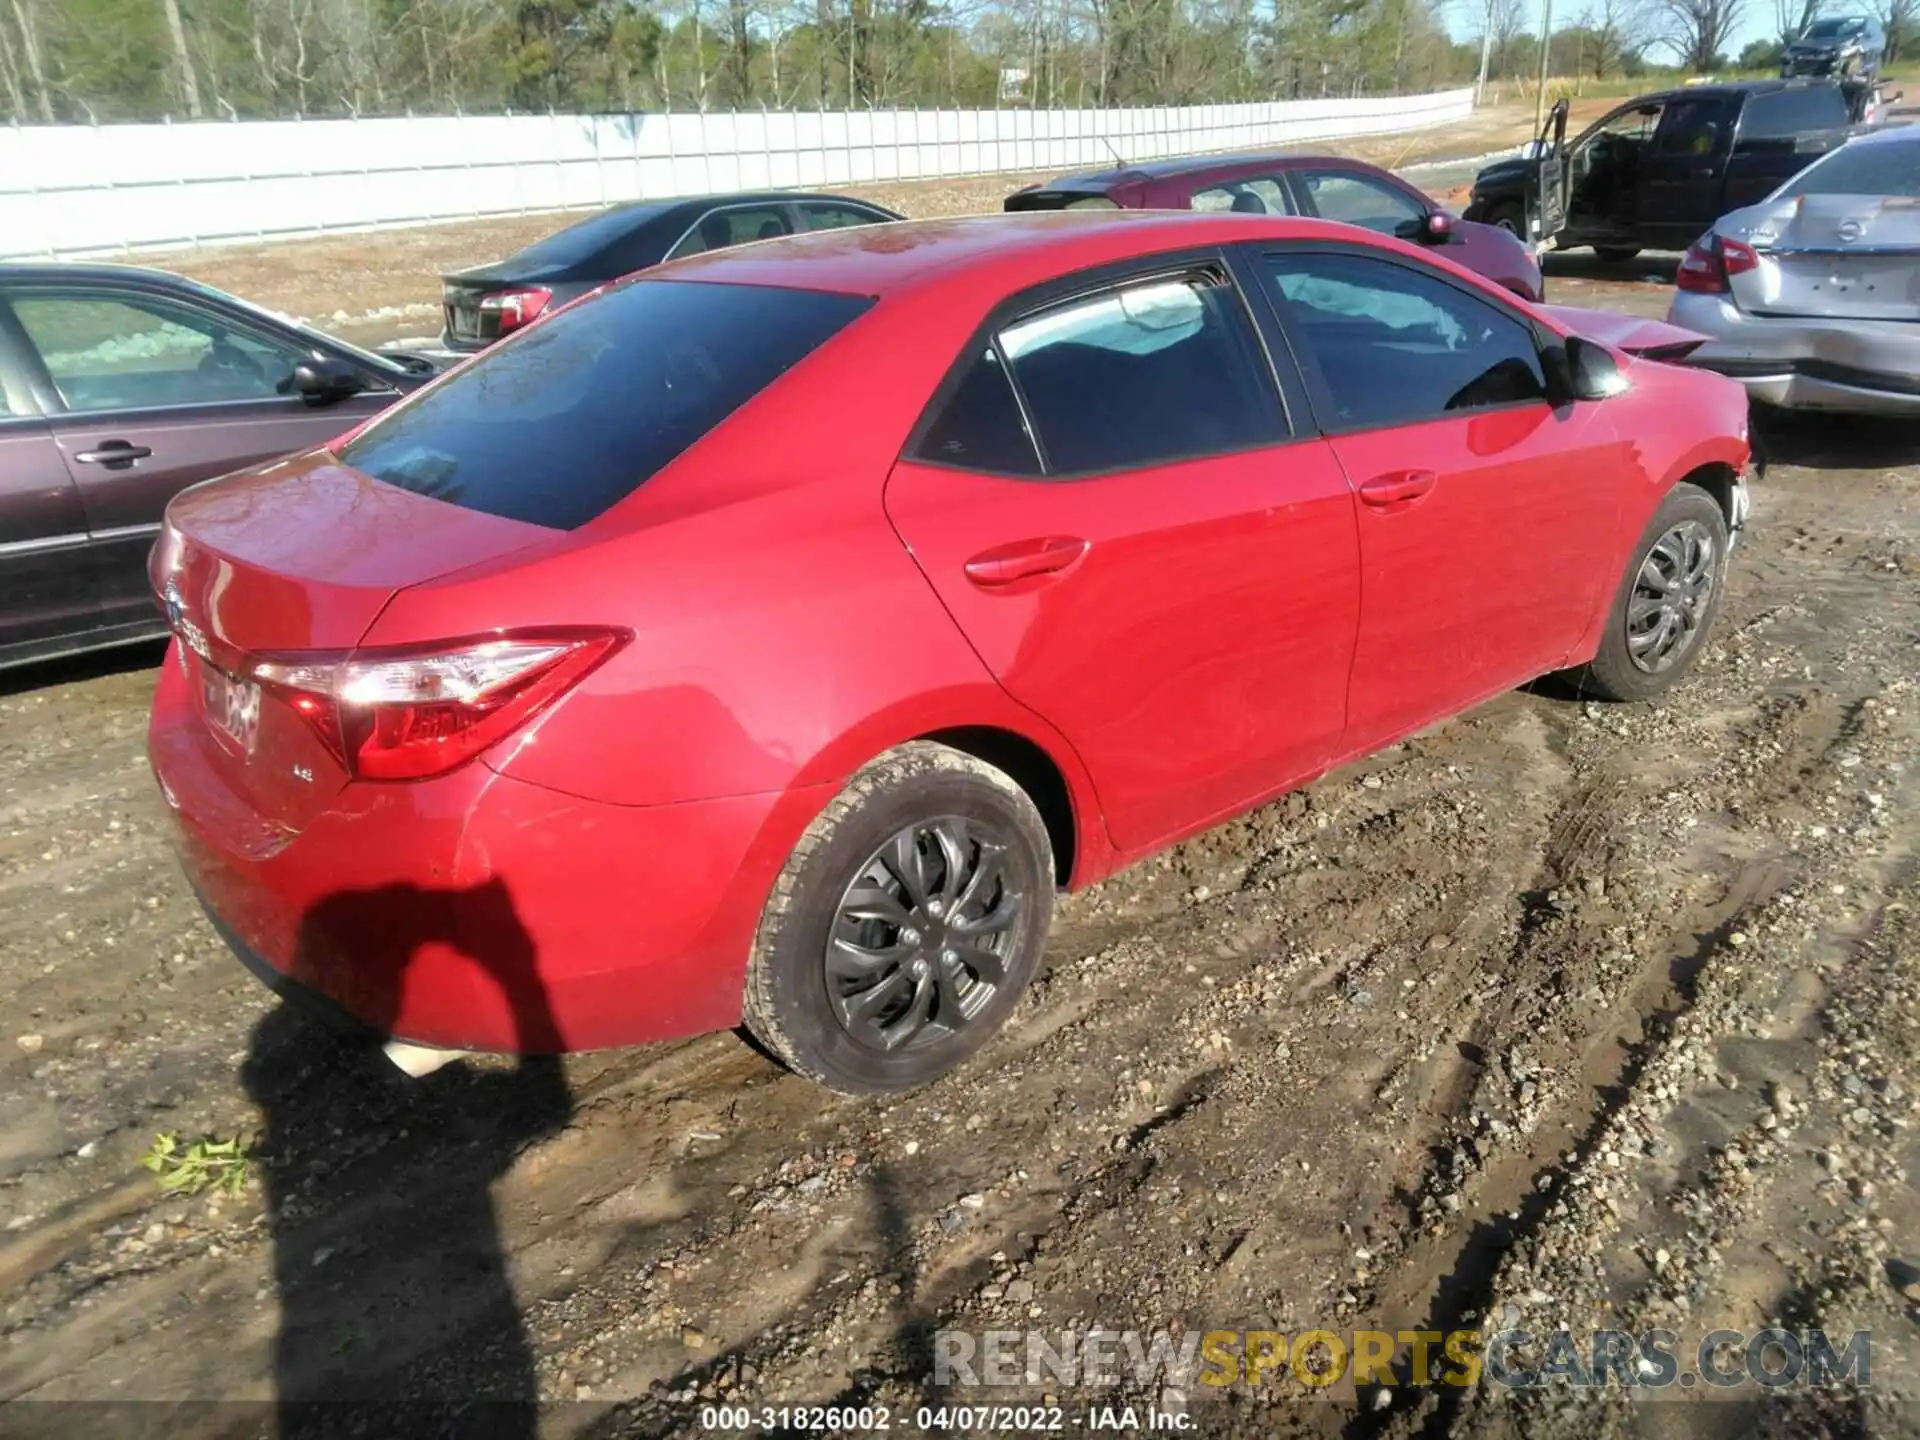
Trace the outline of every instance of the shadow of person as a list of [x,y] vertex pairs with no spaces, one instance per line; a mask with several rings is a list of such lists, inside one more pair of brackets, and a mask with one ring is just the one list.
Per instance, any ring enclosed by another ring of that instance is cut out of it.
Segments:
[[[531,1436],[537,1431],[535,1358],[514,1295],[489,1188],[527,1144],[566,1126],[573,1103],[556,1050],[559,1036],[535,969],[533,944],[498,881],[466,889],[430,890],[404,885],[332,895],[304,916],[294,973],[312,976],[352,964],[360,1013],[373,1028],[324,1023],[294,994],[259,1022],[242,1072],[247,1091],[265,1115],[258,1162],[265,1190],[280,1311],[275,1363],[280,1435]],[[456,1061],[418,1080],[408,1078],[382,1054],[381,1033],[396,1014],[408,975],[428,947],[442,961],[456,950],[512,1009],[519,1060]]]

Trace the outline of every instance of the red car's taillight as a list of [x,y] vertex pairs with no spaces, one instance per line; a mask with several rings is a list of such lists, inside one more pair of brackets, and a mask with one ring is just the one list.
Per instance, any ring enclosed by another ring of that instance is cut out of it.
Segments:
[[1694,244],[1686,253],[1676,273],[1676,287],[1683,291],[1706,294],[1729,293],[1731,276],[1746,273],[1759,267],[1758,255],[1751,247],[1740,241],[1724,238],[1710,233]]
[[479,308],[483,316],[490,315],[497,317],[497,335],[504,336],[525,326],[544,313],[552,299],[552,292],[546,288],[528,287],[486,295],[480,300]]
[[630,638],[625,631],[565,630],[510,633],[431,646],[337,654],[289,655],[256,659],[247,666],[249,676],[284,700],[308,724],[355,778],[375,780],[412,780],[445,773],[519,729],[572,688]]

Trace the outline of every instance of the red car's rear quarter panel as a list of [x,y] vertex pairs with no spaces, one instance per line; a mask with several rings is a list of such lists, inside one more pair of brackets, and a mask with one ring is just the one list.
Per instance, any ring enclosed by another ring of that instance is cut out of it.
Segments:
[[237,942],[275,972],[333,1001],[376,1030],[425,1044],[472,1049],[533,1052],[627,1044],[727,1028],[739,1019],[743,971],[763,900],[792,842],[836,787],[650,807],[613,806],[523,784],[476,764],[420,784],[354,784],[297,835],[255,824],[210,760],[210,741],[177,666],[168,661],[156,695],[150,740],[189,881]]

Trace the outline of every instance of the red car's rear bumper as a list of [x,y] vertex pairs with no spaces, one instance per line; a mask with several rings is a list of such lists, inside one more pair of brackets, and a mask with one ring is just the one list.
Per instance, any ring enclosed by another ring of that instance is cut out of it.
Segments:
[[348,785],[320,815],[293,834],[256,815],[211,762],[211,738],[175,663],[163,665],[150,730],[150,759],[170,808],[185,873],[234,949],[278,989],[308,988],[380,1032],[431,1046],[535,1053],[638,1043],[728,1028],[739,1021],[745,965],[764,898],[817,798],[805,791],[657,807],[625,807],[588,801],[513,780],[476,763],[424,783]]

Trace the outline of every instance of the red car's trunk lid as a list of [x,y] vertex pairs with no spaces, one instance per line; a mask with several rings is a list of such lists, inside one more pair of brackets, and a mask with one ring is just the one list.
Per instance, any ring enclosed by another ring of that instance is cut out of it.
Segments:
[[558,537],[561,532],[458,507],[371,480],[320,452],[184,491],[172,503],[151,563],[154,589],[181,644],[178,653],[205,728],[206,750],[227,782],[262,818],[296,830],[332,798],[349,777],[313,729],[285,700],[245,677],[249,662],[260,657],[351,651],[398,589]]

